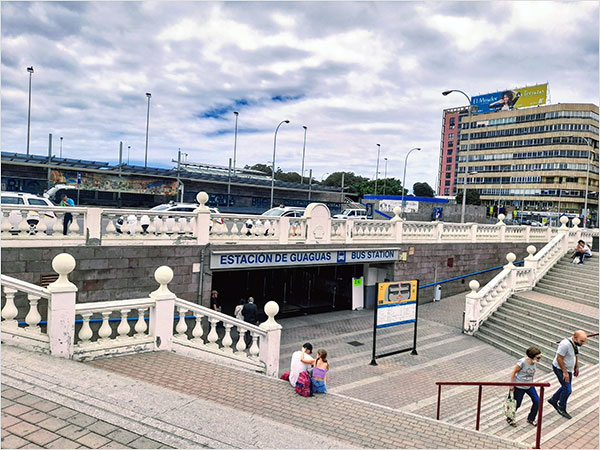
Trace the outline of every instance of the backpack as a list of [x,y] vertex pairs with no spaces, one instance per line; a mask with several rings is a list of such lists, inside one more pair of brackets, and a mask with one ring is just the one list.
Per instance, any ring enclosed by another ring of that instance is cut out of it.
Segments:
[[309,373],[306,371],[304,371],[299,374],[295,389],[298,394],[304,397],[309,397],[311,394],[311,379]]
[[290,372],[288,371],[289,372],[285,372],[281,375],[280,379],[287,381],[289,380],[289,378]]

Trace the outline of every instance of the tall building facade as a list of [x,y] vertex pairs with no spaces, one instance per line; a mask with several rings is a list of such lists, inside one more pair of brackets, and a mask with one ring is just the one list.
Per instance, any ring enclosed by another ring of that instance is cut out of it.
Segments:
[[473,114],[469,123],[468,107],[444,109],[440,153],[438,194],[444,196],[457,194],[462,191],[466,174],[467,190],[475,190],[479,193],[482,204],[488,206],[511,206],[524,213],[584,215],[587,202],[587,219],[597,225],[599,164],[598,159],[598,106],[593,104],[559,104],[548,105],[478,114]]

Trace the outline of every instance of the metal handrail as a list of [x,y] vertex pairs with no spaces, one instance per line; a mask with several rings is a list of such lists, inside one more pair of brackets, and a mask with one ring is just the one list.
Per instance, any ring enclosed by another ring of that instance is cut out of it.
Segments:
[[479,386],[478,396],[476,426],[476,430],[479,431],[481,407],[482,389],[483,386],[506,386],[513,387],[517,386],[526,387],[540,387],[539,404],[537,425],[536,440],[535,449],[540,449],[541,436],[542,418],[544,394],[544,387],[550,387],[550,383],[526,383],[504,382],[435,382],[438,387],[438,395],[436,420],[440,420],[441,390],[442,385],[451,385],[455,386],[459,385],[468,386]]

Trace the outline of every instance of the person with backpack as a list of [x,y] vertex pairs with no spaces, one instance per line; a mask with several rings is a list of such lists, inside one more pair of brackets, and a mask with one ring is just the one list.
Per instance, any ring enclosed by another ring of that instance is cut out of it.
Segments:
[[311,355],[313,348],[312,343],[305,343],[300,351],[297,351],[292,354],[289,377],[289,381],[292,387],[296,387],[296,383],[297,383],[301,374],[305,373],[308,377],[309,383],[307,387],[310,395],[310,376],[308,371],[316,361]]
[[[526,351],[526,357],[521,358],[517,363],[512,372],[510,382],[519,383],[532,383],[536,371],[537,365],[541,358],[541,351],[536,347],[529,347]],[[520,407],[525,393],[532,399],[532,405],[526,421],[533,426],[537,426],[536,418],[539,406],[539,397],[534,386],[511,386],[509,391],[513,392],[516,403],[516,410]],[[506,417],[509,425],[516,427],[517,425],[513,418]]]

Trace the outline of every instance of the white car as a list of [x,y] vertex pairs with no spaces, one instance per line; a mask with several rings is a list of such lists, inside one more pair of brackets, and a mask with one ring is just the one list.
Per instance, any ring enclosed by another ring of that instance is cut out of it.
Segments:
[[[171,203],[162,204],[154,207],[149,210],[152,211],[162,211],[169,212],[167,211],[184,212],[193,212],[200,205],[193,203],[169,202]],[[209,207],[210,213],[213,214],[218,214],[221,212],[215,207]]]
[[299,207],[292,207],[278,206],[280,207],[275,207],[268,210],[262,213],[261,216],[280,217],[302,217],[305,211],[305,208]]
[[[0,196],[2,206],[25,206],[29,210],[26,220],[30,228],[29,233],[34,235],[40,219],[44,220],[47,226],[53,224],[56,219],[55,214],[51,211],[43,210],[37,210],[31,207],[55,207],[56,205],[49,199],[35,194],[18,192],[5,191],[1,191]],[[21,213],[12,210],[9,215],[8,219],[14,230],[17,230],[22,218]]]
[[363,220],[367,220],[367,213],[365,209],[345,209],[341,214],[337,214],[332,217],[338,219],[344,219]]

